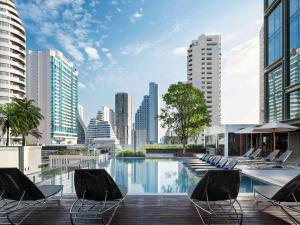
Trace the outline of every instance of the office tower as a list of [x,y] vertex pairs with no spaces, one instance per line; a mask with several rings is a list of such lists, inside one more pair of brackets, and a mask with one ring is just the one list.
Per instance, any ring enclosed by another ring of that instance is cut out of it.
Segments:
[[22,21],[21,21],[13,1],[4,0],[0,0],[0,24],[1,28],[0,37],[0,100],[0,106],[10,102],[15,98],[21,99],[25,97],[26,92],[25,88],[26,84],[26,75],[25,73],[26,69],[25,65],[26,61],[26,41],[25,30]]
[[47,50],[45,51],[27,51],[26,65],[28,77],[26,81],[27,98],[34,100],[37,106],[41,108],[41,112],[44,117],[40,124],[39,129],[42,133],[43,138],[39,141],[44,144],[77,144],[77,127],[78,79],[78,72],[75,68],[73,63],[60,52],[55,50]]
[[109,111],[109,120],[114,131],[115,132],[116,132],[115,117],[115,113],[111,108]]
[[82,105],[80,108],[78,104],[78,109],[77,126],[77,144],[85,144],[85,140],[86,130],[87,130],[86,126],[83,121],[83,110]]
[[130,96],[126,93],[117,93],[115,96],[115,113],[116,131],[116,135],[119,140],[121,145],[129,145],[131,144],[132,120],[132,101]]
[[149,119],[148,126],[149,126],[148,129],[149,129],[148,134],[148,139],[149,143],[158,143],[160,139],[159,133],[160,128],[159,123],[159,119],[158,117],[160,113],[159,94],[159,88],[157,83],[151,82],[149,85],[149,110],[148,121]]
[[[300,5],[298,0],[289,1],[277,0],[269,1],[265,1],[264,20],[264,92],[264,112],[265,122],[279,121],[288,123],[300,127],[300,69],[299,65],[300,61],[300,23],[299,19],[300,13]],[[293,155],[300,156],[299,145],[300,133],[296,131],[297,132],[290,132],[287,139],[289,148],[294,150]]]
[[259,119],[260,123],[264,123],[264,26],[262,26],[260,31],[259,34],[259,46],[260,46],[259,50],[259,54],[260,58],[259,63],[260,70],[259,75],[259,113]]
[[197,40],[193,40],[188,49],[187,60],[187,74],[188,83],[190,83],[195,87],[203,92],[205,96],[209,114],[211,119],[210,126],[219,125],[221,122],[221,35],[201,35]]
[[160,134],[159,129],[160,129],[159,120],[158,116],[160,111],[159,96],[159,88],[157,83],[151,82],[149,85],[149,94],[144,96],[143,100],[136,113],[135,114],[135,124],[134,128],[135,140],[135,147],[139,149],[143,147],[147,144],[159,143],[160,139],[159,134]]
[[149,142],[149,117],[149,96],[147,95],[145,95],[143,99],[142,103],[139,107],[139,108],[135,114],[135,121],[134,126],[135,136],[134,140],[135,144],[135,149],[139,149]]
[[83,121],[84,117],[84,109],[82,105],[78,105],[78,115]]

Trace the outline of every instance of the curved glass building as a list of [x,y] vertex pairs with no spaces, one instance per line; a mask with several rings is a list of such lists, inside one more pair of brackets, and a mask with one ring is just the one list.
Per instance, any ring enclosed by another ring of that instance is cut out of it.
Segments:
[[10,102],[15,98],[21,98],[25,97],[25,83],[26,85],[25,77],[26,79],[25,70],[26,43],[25,30],[23,24],[19,16],[14,3],[12,0],[0,0],[0,105]]

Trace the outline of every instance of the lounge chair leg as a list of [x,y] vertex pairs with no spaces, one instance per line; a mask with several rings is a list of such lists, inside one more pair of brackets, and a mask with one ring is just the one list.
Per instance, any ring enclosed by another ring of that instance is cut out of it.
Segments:
[[282,207],[279,208],[290,218],[290,219],[293,223],[299,225],[300,223],[299,221],[288,212],[287,211],[287,210]]

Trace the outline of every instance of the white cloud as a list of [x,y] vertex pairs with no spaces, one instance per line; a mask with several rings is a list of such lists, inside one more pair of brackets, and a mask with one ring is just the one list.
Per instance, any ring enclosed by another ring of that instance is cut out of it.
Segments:
[[84,83],[78,82],[78,88],[81,89],[86,89],[87,87]]
[[135,12],[130,18],[130,20],[132,23],[136,23],[136,21],[142,18],[144,14],[143,13],[143,9],[141,8],[140,7],[139,11]]
[[100,60],[100,57],[98,52],[97,49],[96,49],[92,47],[87,47],[86,46],[85,51],[87,54],[89,58],[89,60],[96,60],[94,61]]
[[118,5],[118,2],[114,0],[110,2],[112,3],[110,4],[114,5]]
[[101,48],[102,52],[109,52],[109,49],[107,48],[102,48],[102,50]]
[[121,8],[117,8],[117,10],[119,13],[123,11],[122,10]]
[[134,55],[136,56],[140,54],[147,49],[153,46],[153,44],[149,42],[141,42],[143,43],[139,43],[132,45],[128,45],[122,48],[121,49],[121,54],[124,55]]
[[179,48],[175,48],[173,51],[173,53],[177,56],[186,56],[187,55],[187,51],[186,47],[177,47]]
[[83,55],[77,47],[75,47],[73,39],[69,36],[64,34],[58,34],[57,38],[60,44],[68,53],[71,56],[76,60],[79,61],[83,61],[84,59]]
[[[259,41],[258,37],[255,37],[230,49],[223,54],[222,71],[222,123],[258,123],[259,87]],[[239,110],[235,110],[237,105],[239,106]]]

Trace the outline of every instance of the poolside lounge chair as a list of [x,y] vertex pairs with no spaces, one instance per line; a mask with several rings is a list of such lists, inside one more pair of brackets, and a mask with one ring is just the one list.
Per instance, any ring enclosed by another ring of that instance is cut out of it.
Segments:
[[214,156],[212,160],[210,160],[207,162],[194,162],[186,164],[189,166],[197,165],[210,166],[214,166],[216,165],[221,161],[222,157],[223,156]]
[[217,168],[217,167],[219,168],[225,166],[228,161],[228,159],[224,157],[221,157],[221,159],[214,163],[210,164],[203,164],[193,163],[188,165],[188,166],[190,169],[199,168]]
[[231,160],[230,162],[225,164],[221,167],[209,168],[196,168],[195,171],[199,174],[197,175],[202,174],[203,174],[210,170],[233,170],[237,164],[239,162],[236,160]]
[[259,163],[256,163],[256,165],[262,165],[258,167],[260,168],[264,168],[264,167],[272,165],[275,168],[282,168],[287,160],[289,158],[293,151],[291,150],[286,150],[285,152],[281,154],[278,158],[273,161],[269,162],[267,161]]
[[252,160],[257,159],[258,155],[260,154],[262,150],[259,148],[255,150],[248,158],[248,159]]
[[[96,222],[97,221],[103,224],[110,224],[117,210],[120,205],[124,200],[128,190],[124,187],[118,187],[110,175],[103,169],[80,169],[75,171],[74,181],[77,199],[73,204],[70,210],[70,215],[71,223],[75,225],[77,221],[86,221],[84,222],[92,221]],[[107,223],[104,222],[104,216],[110,212],[112,211]]]
[[287,210],[290,210],[295,212],[300,213],[300,175],[298,175],[287,183],[287,184],[282,187],[277,186],[273,185],[261,186],[254,186],[254,197],[257,203],[257,205],[260,201],[257,196],[258,195],[263,198],[266,202],[270,203],[270,205],[269,206],[264,208],[263,210],[271,206],[275,206],[278,207],[288,215],[290,219],[297,223],[299,225],[300,221],[297,221],[295,217],[290,214]]
[[254,165],[263,163],[268,162],[272,162],[277,158],[275,157],[279,154],[280,150],[274,150],[265,157],[258,160],[249,160],[249,162],[254,163]]
[[218,170],[216,171],[208,171],[193,190],[188,193],[189,198],[194,205],[203,224],[210,224],[213,218],[218,218],[218,220],[224,218],[238,220],[239,224],[242,224],[243,218],[243,214],[242,209],[237,199],[239,191],[240,181],[240,175],[238,170]]
[[[1,197],[3,202],[0,208],[0,218],[6,218],[10,224],[21,224],[33,211],[37,207],[45,204],[47,200],[60,192],[62,196],[63,189],[63,185],[47,185],[37,186],[17,168],[0,168],[0,185],[2,192]],[[26,209],[31,209],[27,213],[21,220],[17,222],[13,222],[11,217],[13,213]]]
[[211,157],[214,157],[214,155],[206,154],[202,157],[200,158],[189,159],[182,162],[185,164],[187,164],[193,162],[204,162],[208,161]]
[[250,148],[243,156],[242,154],[242,157],[249,158],[249,157],[253,152],[255,149],[254,148]]

